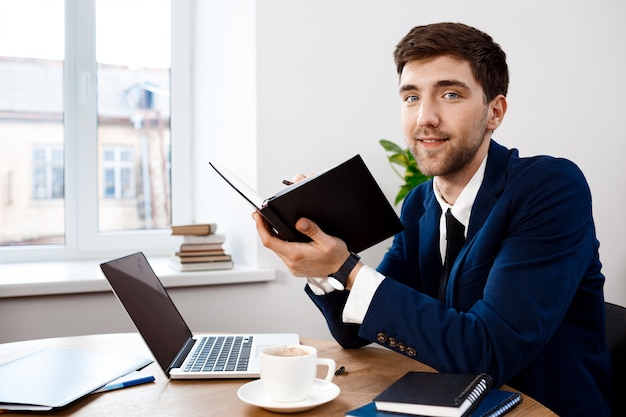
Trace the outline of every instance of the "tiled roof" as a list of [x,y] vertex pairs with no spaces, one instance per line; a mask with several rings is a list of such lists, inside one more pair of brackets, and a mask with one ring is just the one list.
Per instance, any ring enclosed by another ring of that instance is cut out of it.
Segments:
[[[0,57],[0,112],[6,112],[28,114],[61,114],[63,109],[63,62],[31,59],[19,59]],[[129,118],[135,109],[141,106],[145,90],[152,91],[153,108],[159,110],[163,117],[169,117],[169,71],[156,69],[142,70],[130,70],[125,67],[98,65],[98,109],[100,117]]]

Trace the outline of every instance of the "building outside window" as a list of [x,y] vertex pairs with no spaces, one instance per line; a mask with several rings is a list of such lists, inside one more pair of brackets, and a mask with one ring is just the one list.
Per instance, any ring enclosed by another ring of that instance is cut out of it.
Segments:
[[64,245],[66,250],[81,252],[79,241],[87,241],[91,247],[116,245],[106,234],[115,232],[136,233],[169,229],[171,222],[171,184],[170,79],[171,5],[169,0],[22,0],[0,3],[0,37],[13,40],[0,44],[0,260],[11,259],[9,249],[18,246],[22,248],[39,245]]

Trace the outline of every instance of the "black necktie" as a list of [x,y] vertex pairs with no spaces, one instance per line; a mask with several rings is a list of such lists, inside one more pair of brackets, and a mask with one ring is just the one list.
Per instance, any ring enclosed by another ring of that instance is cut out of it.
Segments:
[[447,285],[451,269],[465,241],[464,230],[464,226],[454,217],[449,208],[445,214],[446,230],[446,240],[447,246],[439,288],[439,298],[441,301],[445,301],[445,297]]

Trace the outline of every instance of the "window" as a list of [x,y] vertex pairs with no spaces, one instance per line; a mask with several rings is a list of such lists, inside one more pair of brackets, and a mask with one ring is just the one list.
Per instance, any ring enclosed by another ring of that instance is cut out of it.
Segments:
[[102,176],[103,178],[102,197],[110,199],[126,199],[135,198],[135,178],[134,173],[135,167],[132,148],[124,147],[105,147],[102,153],[102,165],[103,169]]
[[63,153],[63,147],[56,145],[50,145],[46,146],[35,146],[33,150],[32,167],[33,167],[32,180],[33,190],[32,195],[33,199],[61,199],[64,195]]
[[[172,212],[171,194],[173,173],[170,117],[173,100],[170,93],[172,70],[170,52],[174,20],[179,31],[190,31],[189,2],[164,0],[21,0],[0,4],[0,37],[14,40],[0,45],[0,260],[19,260],[73,258],[114,249],[155,249],[168,247]],[[187,47],[180,47],[178,58],[189,59]],[[189,39],[188,33],[179,38]]]

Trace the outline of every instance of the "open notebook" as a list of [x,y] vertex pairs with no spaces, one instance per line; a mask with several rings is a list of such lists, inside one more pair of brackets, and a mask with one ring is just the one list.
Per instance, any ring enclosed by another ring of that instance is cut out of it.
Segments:
[[263,199],[252,189],[226,168],[218,164],[210,162],[211,167],[236,191],[261,214],[277,236],[287,241],[308,241],[311,239],[296,230],[295,225],[299,218],[306,217],[317,223],[324,232],[343,240],[351,252],[360,252],[390,237],[404,229],[396,213],[359,154],[338,165],[284,188],[268,198]]

